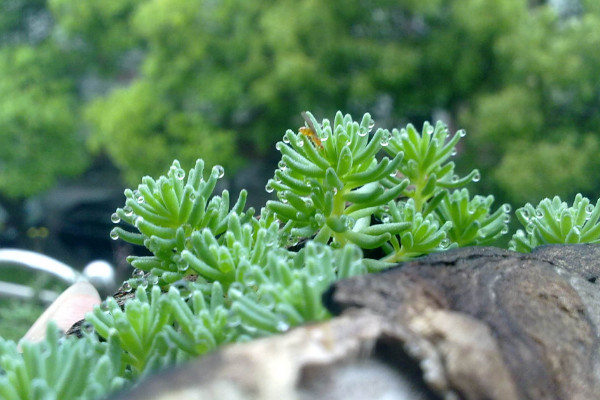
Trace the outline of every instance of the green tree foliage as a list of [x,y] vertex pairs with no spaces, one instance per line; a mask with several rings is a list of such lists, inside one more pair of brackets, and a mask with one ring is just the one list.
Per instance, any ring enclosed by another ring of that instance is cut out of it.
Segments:
[[59,176],[79,173],[87,164],[83,138],[76,134],[78,125],[75,87],[71,78],[73,58],[48,38],[52,22],[49,14],[44,11],[43,2],[18,2],[0,1],[0,192],[11,197],[32,195],[51,186]]
[[537,201],[542,197],[556,193],[562,196],[572,196],[579,191],[596,194],[600,190],[598,169],[600,162],[596,155],[600,148],[597,138],[600,119],[600,75],[598,71],[600,67],[600,10],[596,1],[565,1],[560,8],[538,7],[531,10],[513,30],[505,32],[494,44],[493,50],[499,66],[496,77],[498,83],[493,90],[478,94],[467,111],[461,114],[461,119],[474,135],[469,148],[474,157],[474,163],[494,175],[493,192],[500,190],[514,202]]
[[[298,110],[310,108],[324,114],[340,108],[350,111],[372,109],[378,122],[398,123],[410,118],[420,122],[429,118],[433,107],[454,109],[473,93],[489,85],[490,45],[498,33],[513,29],[524,9],[521,1],[505,0],[482,4],[478,1],[378,1],[347,4],[332,2],[279,2],[271,6],[255,1],[210,2],[195,0],[128,1],[117,10],[110,8],[97,14],[90,11],[103,7],[98,0],[82,4],[71,0],[52,0],[51,5],[63,29],[98,50],[106,48],[101,37],[120,37],[126,26],[128,47],[122,39],[117,43],[112,66],[136,48],[144,54],[142,65],[128,86],[114,91],[86,108],[93,129],[92,142],[98,148],[104,147],[129,177],[160,171],[169,158],[177,157],[185,164],[199,156],[229,168],[237,158],[231,157],[234,143],[247,155],[266,154],[279,132],[298,123]],[[124,151],[122,142],[134,146],[142,144],[148,159],[142,164]],[[197,154],[183,155],[171,149],[156,150],[156,145],[175,141],[174,147],[197,148]],[[188,130],[175,140],[171,119],[179,121]]]
[[[81,114],[90,128],[89,144],[92,151],[107,152],[131,184],[142,174],[159,174],[174,157],[189,165],[199,156],[211,164],[221,164],[232,172],[247,158],[269,155],[280,131],[299,124],[298,110],[312,109],[317,116],[330,115],[339,109],[355,113],[370,111],[379,126],[396,126],[411,121],[418,125],[433,118],[434,110],[445,111],[449,126],[464,126],[472,136],[467,147],[459,150],[470,168],[478,166],[487,178],[486,189],[514,202],[533,201],[551,193],[568,196],[580,191],[590,195],[598,191],[598,162],[593,158],[564,165],[557,180],[551,173],[538,174],[556,153],[568,160],[598,151],[599,80],[600,8],[595,0],[576,0],[527,2],[520,0],[373,0],[358,2],[279,1],[273,4],[249,0],[210,1],[200,0],[124,0],[119,2],[63,0],[4,2],[0,25],[4,58],[8,61],[18,44],[38,57],[50,57],[57,65],[31,61],[42,73],[30,85],[54,88],[40,101],[12,84],[2,86],[2,99],[24,98],[22,109],[45,109],[37,123],[43,132],[73,132],[81,127]],[[31,39],[31,16],[48,15],[50,28],[46,34]],[[553,182],[571,182],[569,188]],[[28,70],[9,61],[10,67]],[[537,179],[537,185],[520,185]]]

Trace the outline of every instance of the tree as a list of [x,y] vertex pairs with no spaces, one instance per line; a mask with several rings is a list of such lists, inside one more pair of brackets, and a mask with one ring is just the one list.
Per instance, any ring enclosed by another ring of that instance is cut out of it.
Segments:
[[[517,202],[536,201],[555,192],[568,197],[580,191],[597,197],[600,190],[599,160],[595,155],[600,149],[598,141],[600,118],[600,76],[597,72],[600,68],[600,9],[595,2],[582,2],[582,7],[565,7],[556,10],[549,7],[539,7],[530,11],[524,21],[497,41],[494,50],[501,66],[498,70],[499,85],[492,90],[474,96],[471,106],[458,117],[474,133],[469,152],[478,165],[487,165],[486,169],[495,179],[492,187],[495,192],[501,191],[510,199]],[[573,5],[578,2],[564,2]]]
[[65,49],[58,46],[50,39],[51,19],[43,6],[43,2],[15,2],[1,1],[0,7],[0,113],[0,193],[12,198],[32,195],[52,186],[59,176],[78,174],[86,166],[87,160],[83,137],[77,135],[78,127],[76,89],[70,77],[72,70],[70,63],[74,60]]
[[[374,0],[359,2],[282,1],[268,4],[254,0],[126,0],[107,3],[101,0],[48,0],[48,9],[56,22],[46,41],[78,62],[65,82],[80,89],[73,101],[74,129],[82,127],[77,111],[81,105],[90,130],[88,143],[93,151],[106,152],[131,183],[141,175],[158,173],[176,157],[186,164],[201,156],[210,164],[222,164],[231,172],[246,159],[264,156],[284,130],[302,124],[298,112],[309,109],[319,118],[340,109],[354,113],[370,112],[379,125],[394,126],[431,120],[435,110],[443,110],[451,127],[465,127],[472,139],[462,155],[472,165],[482,165],[483,181],[491,182],[486,189],[500,195],[503,201],[533,201],[550,192],[565,196],[579,190],[591,196],[600,191],[595,174],[577,178],[598,168],[594,158],[562,166],[560,182],[569,182],[568,188],[549,174],[536,177],[546,159],[556,153],[567,159],[596,151],[599,66],[600,8],[594,0],[525,3],[521,0]],[[65,77],[49,69],[42,77],[52,83]],[[541,185],[521,185],[516,181],[531,182],[537,178]],[[536,156],[531,158],[522,148],[535,148]],[[43,2],[26,2],[45,10]],[[10,30],[9,24],[0,21],[0,29]]]

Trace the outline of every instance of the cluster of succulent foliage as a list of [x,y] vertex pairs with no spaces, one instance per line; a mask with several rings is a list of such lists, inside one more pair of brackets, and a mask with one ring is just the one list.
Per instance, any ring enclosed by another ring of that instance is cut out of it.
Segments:
[[[225,343],[238,342],[283,331],[305,322],[327,319],[328,313],[321,303],[322,292],[338,279],[376,271],[418,256],[461,246],[490,244],[508,232],[510,206],[506,204],[492,210],[493,196],[470,195],[466,185],[481,179],[477,169],[460,178],[451,159],[464,132],[451,136],[443,123],[425,124],[420,133],[411,125],[401,130],[376,129],[368,113],[358,122],[338,112],[333,120],[318,121],[308,112],[305,116],[307,125],[297,133],[289,129],[276,147],[283,156],[273,177],[267,182],[266,191],[276,195],[257,216],[253,208],[245,209],[246,192],[242,191],[232,206],[228,191],[213,195],[218,180],[224,175],[223,167],[215,166],[206,174],[202,159],[187,173],[176,160],[166,175],[156,179],[144,177],[136,190],[125,190],[126,203],[111,216],[115,226],[110,237],[146,247],[153,255],[129,257],[129,261],[136,269],[121,289],[132,297],[122,306],[110,297],[86,316],[82,339],[59,340],[57,330],[50,326],[46,340],[38,344],[22,343],[23,354],[19,354],[14,342],[0,339],[0,395],[5,399],[90,399],[131,384],[151,371],[206,353]],[[529,204],[516,212],[527,233],[519,230],[511,242],[511,248],[526,252],[538,244],[592,241],[600,241],[600,203],[595,207],[579,195],[571,208],[557,198],[542,201],[536,209]]]
[[509,244],[509,249],[521,252],[529,252],[535,247],[544,244],[571,243],[600,243],[600,199],[595,206],[591,204],[589,199],[577,194],[571,207],[557,196],[551,200],[547,198],[542,200],[536,208],[529,203],[516,211],[517,218],[526,230],[519,229],[513,236]]

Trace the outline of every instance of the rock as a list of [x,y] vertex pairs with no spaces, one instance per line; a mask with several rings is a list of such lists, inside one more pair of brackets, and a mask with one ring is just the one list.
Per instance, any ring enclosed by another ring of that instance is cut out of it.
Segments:
[[380,274],[357,277],[336,283],[324,296],[325,305],[338,316],[327,322],[299,327],[285,334],[248,343],[227,346],[197,361],[160,373],[128,392],[115,397],[121,399],[306,399],[595,399],[600,391],[600,354],[599,350],[600,292],[596,280],[600,273],[600,246],[593,245],[543,246],[529,255],[492,248],[465,248],[420,258]]
[[189,400],[194,399],[213,400],[246,400],[250,399],[273,400],[353,400],[376,399],[399,400],[425,400],[437,398],[423,383],[416,365],[405,356],[392,362],[372,356],[383,351],[391,355],[386,347],[377,345],[386,323],[382,318],[368,311],[349,312],[348,314],[323,323],[299,327],[286,334],[253,341],[248,343],[230,345],[199,360],[161,373],[147,380],[131,391],[115,396],[112,400]]
[[587,399],[598,398],[600,364],[598,350],[598,318],[600,292],[592,279],[599,271],[600,247],[589,245],[551,246],[541,248],[531,254],[522,254],[491,248],[467,248],[441,253],[418,259],[378,275],[360,277],[337,283],[326,295],[326,303],[335,313],[344,313],[349,309],[365,308],[393,322],[393,335],[404,344],[412,356],[419,361],[427,384],[442,396],[472,399]]

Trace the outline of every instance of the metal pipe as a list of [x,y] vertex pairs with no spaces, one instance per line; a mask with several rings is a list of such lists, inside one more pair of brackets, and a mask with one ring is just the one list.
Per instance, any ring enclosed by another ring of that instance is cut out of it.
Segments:
[[15,266],[46,273],[70,285],[80,280],[88,280],[101,292],[109,292],[114,289],[115,283],[115,272],[113,266],[102,260],[91,261],[84,269],[82,274],[68,265],[48,256],[31,251],[18,249],[0,249],[0,296],[5,296],[29,299],[38,298],[45,302],[49,302],[59,294],[46,290],[36,291],[26,286],[3,281],[2,267]]
[[0,268],[9,265],[15,265],[26,268],[44,272],[54,276],[69,284],[71,284],[82,278],[81,274],[73,269],[69,266],[55,259],[45,255],[27,250],[15,249],[2,249],[0,252]]

